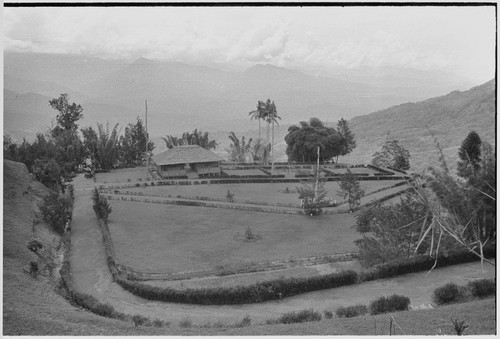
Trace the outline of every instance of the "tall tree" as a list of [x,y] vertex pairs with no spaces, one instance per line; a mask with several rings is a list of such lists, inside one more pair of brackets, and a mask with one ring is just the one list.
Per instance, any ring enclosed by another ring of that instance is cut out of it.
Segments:
[[[129,124],[125,129],[124,135],[120,139],[123,162],[126,166],[137,166],[142,164],[143,160],[147,159],[146,148],[148,153],[152,151],[155,147],[152,141],[147,142],[148,138],[141,119],[138,116],[135,124]],[[149,144],[146,146],[146,142]]]
[[251,120],[257,119],[259,123],[259,140],[261,140],[261,120],[264,120],[265,118],[265,104],[264,102],[259,100],[257,104],[256,110],[249,112],[250,117],[251,115]]
[[69,101],[69,96],[66,94],[61,94],[59,98],[50,100],[49,102],[50,106],[59,112],[56,119],[60,127],[66,130],[77,129],[78,125],[75,123],[83,117],[83,109],[81,106],[74,103],[70,104]]
[[458,163],[458,175],[465,178],[471,177],[480,167],[481,155],[481,146],[482,142],[481,139],[477,133],[472,130],[467,136],[462,143],[458,153],[460,160]]
[[109,124],[106,124],[106,130],[102,124],[97,123],[97,130],[95,130],[91,127],[88,127],[82,130],[84,137],[84,144],[91,153],[90,156],[96,163],[98,167],[104,170],[109,171],[119,158],[120,141],[117,128],[119,127],[117,123],[110,132],[109,128]]
[[[341,118],[338,123],[337,126],[337,131],[340,135],[342,138],[341,151],[339,155],[344,156],[352,152],[356,146],[356,142],[354,138],[354,133],[349,129],[348,122],[343,118]],[[337,159],[338,161],[338,156]]]
[[83,149],[81,140],[77,132],[78,126],[76,122],[83,117],[83,108],[78,104],[69,102],[69,96],[66,94],[61,94],[59,98],[55,98],[49,101],[49,105],[58,112],[56,119],[58,124],[50,133],[58,149],[58,158],[57,160],[66,171],[74,171],[78,165],[83,159]]
[[280,116],[278,116],[276,107],[274,101],[270,101],[268,98],[265,104],[265,118],[268,125],[272,124],[272,131],[271,152],[271,158],[275,157],[274,156],[274,127],[275,123],[278,124],[278,120],[282,120]]
[[231,161],[242,162],[246,162],[251,149],[252,139],[251,137],[247,143],[244,136],[242,136],[241,141],[232,130],[228,136],[231,142],[230,149],[226,150],[229,153]]
[[317,159],[317,147],[320,147],[320,161],[324,162],[331,160],[340,154],[341,148],[342,138],[338,132],[333,128],[326,127],[318,118],[311,118],[308,122],[302,121],[298,124],[301,126],[293,125],[288,128],[288,134],[284,137],[287,144],[286,153],[290,162],[315,162]]
[[404,148],[400,145],[398,140],[387,140],[382,147],[381,151],[377,152],[373,155],[372,164],[376,166],[383,167],[390,167],[394,169],[401,170],[408,170],[410,167],[409,159],[410,157],[409,151]]
[[342,177],[339,184],[340,188],[340,191],[338,191],[339,196],[341,196],[345,201],[346,197],[349,206],[349,210],[352,212],[356,207],[360,205],[360,201],[363,196],[365,192],[361,189],[359,180],[348,168],[346,172]]

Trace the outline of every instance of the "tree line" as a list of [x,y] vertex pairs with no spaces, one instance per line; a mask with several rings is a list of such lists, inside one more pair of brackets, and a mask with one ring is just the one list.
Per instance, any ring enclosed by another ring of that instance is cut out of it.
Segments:
[[108,171],[114,167],[131,167],[143,164],[150,155],[155,143],[148,141],[148,154],[146,154],[146,143],[148,139],[142,120],[138,117],[136,123],[127,125],[123,134],[121,134],[117,124],[110,129],[109,125],[97,124],[96,128],[90,126],[79,129],[78,122],[83,118],[83,109],[81,105],[75,103],[71,103],[68,94],[61,94],[60,96],[49,101],[49,105],[58,112],[56,118],[56,126],[44,132],[37,133],[34,141],[30,143],[25,139],[19,144],[15,143],[10,136],[4,134],[3,150],[5,159],[26,163],[29,171],[40,181],[48,187],[58,190],[62,185],[62,178],[70,175],[70,173],[78,171],[87,159],[91,159],[92,163],[96,170]]

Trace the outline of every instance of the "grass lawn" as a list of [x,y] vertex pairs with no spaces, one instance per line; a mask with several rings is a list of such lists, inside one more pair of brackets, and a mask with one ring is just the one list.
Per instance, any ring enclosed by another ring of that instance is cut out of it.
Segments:
[[[178,195],[185,197],[207,197],[219,199],[225,199],[228,190],[234,194],[234,198],[236,202],[260,202],[268,204],[292,204],[300,208],[300,202],[298,198],[298,193],[295,192],[296,187],[301,187],[300,183],[260,183],[258,184],[226,184],[204,185],[153,186],[121,189],[122,191],[141,192],[145,195],[154,195],[175,197]],[[365,190],[365,195],[385,187],[389,187],[396,184],[401,181],[360,181],[361,188]],[[327,197],[341,203],[342,199],[338,194],[339,189],[339,183],[334,181],[325,183],[325,188],[328,192]],[[382,196],[389,194],[385,191],[377,193]],[[404,189],[405,186],[399,186],[396,190]],[[375,197],[370,196],[370,201]]]
[[[274,261],[356,251],[355,240],[361,236],[350,226],[355,225],[354,214],[324,215],[313,218],[299,215],[288,215],[199,207],[154,204],[124,201],[111,201],[112,211],[109,221],[109,225],[119,263],[125,264],[139,271],[168,273],[213,268],[231,269],[245,263]],[[244,231],[250,226],[254,234],[260,235],[262,239],[252,242],[244,241]]]
[[145,181],[152,178],[148,171],[146,167],[137,167],[135,168],[129,168],[112,170],[109,172],[95,173],[96,183],[116,183],[135,182],[140,180]]

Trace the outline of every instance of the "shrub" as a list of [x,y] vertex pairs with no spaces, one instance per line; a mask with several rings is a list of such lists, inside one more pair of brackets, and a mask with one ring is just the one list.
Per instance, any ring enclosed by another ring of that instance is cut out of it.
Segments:
[[239,322],[235,323],[235,327],[246,327],[251,325],[251,319],[249,315],[248,314]]
[[411,300],[407,297],[398,295],[393,295],[388,297],[383,296],[376,299],[370,303],[369,307],[369,311],[371,315],[400,311],[408,310],[409,305]]
[[227,201],[232,203],[236,200],[234,198],[235,194],[230,192],[230,190],[228,190],[226,196]]
[[93,206],[94,211],[96,215],[99,219],[106,220],[107,220],[108,217],[112,210],[107,200],[104,196],[101,196],[97,188],[94,188],[92,196]]
[[478,297],[482,297],[490,295],[495,294],[496,288],[496,283],[494,279],[481,279],[479,280],[472,281],[467,284],[468,291],[469,290],[473,296]]
[[332,319],[333,317],[333,313],[332,311],[324,310],[324,312],[323,313],[325,318],[328,319]]
[[149,321],[149,319],[143,316],[137,314],[133,316],[132,319],[133,322],[135,327],[147,324]]
[[115,318],[119,318],[121,314],[115,311],[114,307],[108,303],[104,304],[99,302],[96,298],[90,295],[84,293],[76,292],[72,292],[72,300],[78,305],[96,314],[106,317]]
[[303,293],[353,284],[357,282],[358,276],[356,272],[350,270],[319,276],[300,278],[277,279],[271,281],[259,282],[252,285],[244,286],[192,289],[177,290],[170,288],[163,288],[151,286],[132,281],[116,276],[114,280],[125,289],[136,295],[149,300],[154,300],[194,304],[213,305],[255,303],[278,299]]
[[368,308],[364,305],[354,305],[356,306],[340,307],[336,310],[336,313],[337,317],[342,318],[349,318],[359,316],[368,313]]
[[191,319],[187,318],[183,318],[179,323],[179,326],[182,328],[190,328],[192,327],[192,323]]
[[433,299],[435,303],[439,305],[457,301],[464,296],[464,291],[457,284],[453,283],[447,283],[447,284],[436,289],[433,294]]
[[29,270],[29,274],[33,275],[35,278],[38,275],[39,271],[39,267],[37,262],[35,261],[31,261],[30,263]]
[[68,220],[68,214],[67,212],[70,206],[69,200],[63,197],[56,193],[52,192],[45,196],[42,201],[38,206],[42,215],[43,220],[49,224],[57,233],[62,234],[64,233],[65,227]]
[[319,312],[315,311],[311,308],[312,309],[305,309],[298,312],[291,312],[282,314],[277,320],[278,323],[286,324],[295,323],[309,322],[314,321],[320,321],[322,317]]

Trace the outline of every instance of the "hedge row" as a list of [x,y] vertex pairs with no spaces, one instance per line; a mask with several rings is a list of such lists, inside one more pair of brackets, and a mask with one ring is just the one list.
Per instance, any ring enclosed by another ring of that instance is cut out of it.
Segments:
[[247,286],[243,286],[195,289],[176,290],[171,288],[161,288],[127,280],[120,277],[115,281],[123,287],[123,288],[140,297],[150,300],[193,304],[210,305],[239,304],[256,303],[288,297],[308,292],[354,284],[358,278],[357,272],[352,271],[342,271],[342,272],[325,275],[306,278],[295,278],[281,279],[258,283]]
[[[212,305],[255,303],[279,299],[313,291],[338,287],[357,283],[427,270],[433,266],[434,259],[422,256],[412,259],[384,264],[369,272],[363,272],[359,275],[353,271],[345,271],[327,275],[304,278],[295,278],[281,279],[257,283],[249,286],[239,286],[224,288],[212,288],[176,290],[172,288],[160,288],[133,281],[128,280],[115,274],[115,281],[128,291],[140,297],[150,300],[193,304]],[[470,253],[462,252],[440,257],[438,261],[438,267],[441,267],[478,260],[478,258]],[[490,256],[494,254],[495,248],[484,251]]]
[[[387,263],[381,264],[369,271],[360,273],[360,282],[386,278],[396,276],[423,271],[426,271],[431,269],[435,263],[436,259],[429,256],[421,256],[398,259]],[[438,258],[436,268],[465,263],[477,261],[480,259],[477,256],[470,252],[461,251],[444,255],[439,255]],[[484,254],[486,258],[491,258],[496,256],[496,248],[492,246],[484,249]]]

